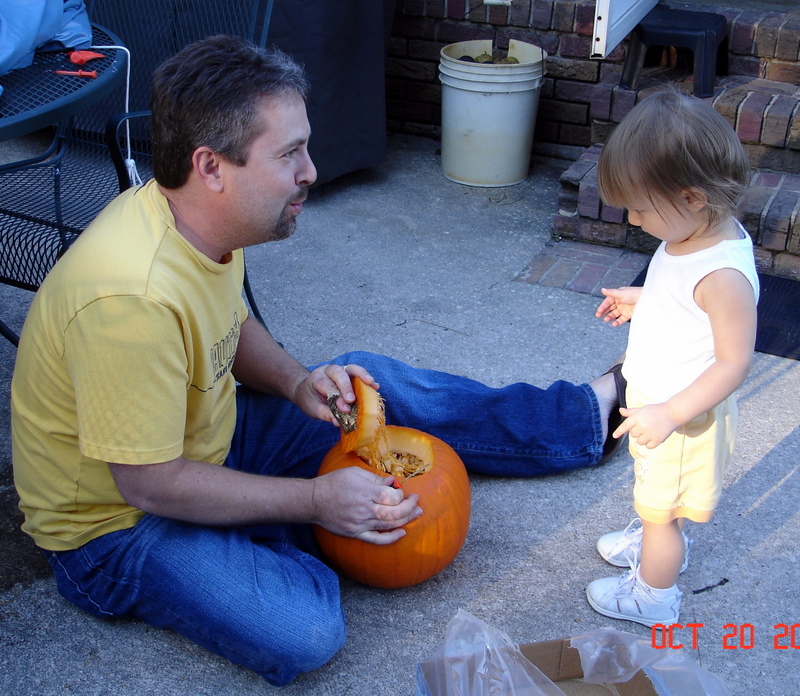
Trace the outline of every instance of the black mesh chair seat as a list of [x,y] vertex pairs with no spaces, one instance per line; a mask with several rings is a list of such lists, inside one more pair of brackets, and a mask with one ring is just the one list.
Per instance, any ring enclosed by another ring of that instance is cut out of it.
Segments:
[[36,290],[54,264],[99,212],[118,192],[114,170],[104,144],[85,142],[72,137],[68,123],[56,130],[50,149],[38,158],[0,168],[0,281],[23,289]]

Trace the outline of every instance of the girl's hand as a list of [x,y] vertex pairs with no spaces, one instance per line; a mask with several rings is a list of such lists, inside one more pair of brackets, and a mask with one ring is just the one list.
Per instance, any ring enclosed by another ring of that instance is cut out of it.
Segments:
[[613,435],[616,439],[627,433],[640,446],[653,449],[662,443],[682,424],[674,419],[667,404],[662,403],[648,405],[638,408],[620,408],[620,412],[625,418],[621,425],[614,431]]
[[596,311],[595,316],[616,327],[630,320],[632,316],[635,306],[641,294],[642,288],[635,286],[627,286],[615,289],[611,289],[601,288],[601,292],[605,295],[605,299],[601,303]]

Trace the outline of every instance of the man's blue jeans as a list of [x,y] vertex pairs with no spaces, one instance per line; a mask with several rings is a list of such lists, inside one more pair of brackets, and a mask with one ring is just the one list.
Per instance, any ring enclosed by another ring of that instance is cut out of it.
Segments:
[[[99,618],[136,617],[154,626],[169,628],[234,663],[248,667],[275,685],[287,684],[299,674],[324,665],[344,644],[346,633],[336,574],[319,560],[309,525],[276,525],[242,528],[205,527],[147,515],[132,528],[107,534],[72,552],[47,552],[61,595]],[[540,476],[594,464],[601,458],[603,443],[599,407],[590,386],[557,382],[545,391],[522,383],[496,389],[446,373],[416,369],[387,357],[365,353],[349,353],[332,362],[364,365],[380,383],[388,422],[417,428],[449,442],[473,473],[508,476]],[[237,425],[226,467],[271,476],[314,477],[323,457],[340,435],[335,426],[308,418],[290,402],[239,388]]]

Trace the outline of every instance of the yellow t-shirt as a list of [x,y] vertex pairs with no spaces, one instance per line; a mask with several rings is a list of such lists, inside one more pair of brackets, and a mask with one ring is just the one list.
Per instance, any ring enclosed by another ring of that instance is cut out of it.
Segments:
[[72,550],[103,534],[133,526],[144,513],[124,503],[106,463],[142,464],[164,462],[180,456],[216,464],[225,462],[235,425],[235,381],[231,372],[241,325],[248,314],[242,298],[243,254],[237,250],[226,263],[216,263],[195,249],[178,233],[166,199],[153,182],[125,192],[107,207],[51,271],[34,299],[22,332],[12,383],[12,438],[14,477],[25,518],[23,529],[39,546],[52,550]]

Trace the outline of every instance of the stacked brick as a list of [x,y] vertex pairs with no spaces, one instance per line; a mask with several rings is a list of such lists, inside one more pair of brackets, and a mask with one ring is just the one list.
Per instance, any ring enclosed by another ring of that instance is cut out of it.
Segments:
[[[754,241],[757,265],[760,272],[800,280],[800,175],[756,170],[750,187],[739,208],[738,217]],[[653,253],[657,242],[638,228],[628,225],[624,210],[603,205],[597,187],[596,166],[600,151],[600,147],[591,147],[562,174],[559,201],[559,211],[554,220],[554,233],[556,237],[619,247],[638,252]]]

